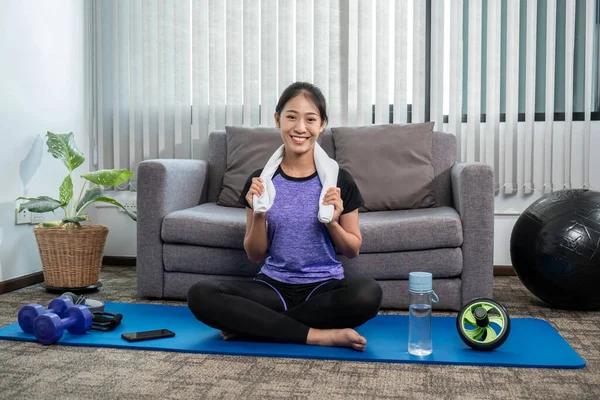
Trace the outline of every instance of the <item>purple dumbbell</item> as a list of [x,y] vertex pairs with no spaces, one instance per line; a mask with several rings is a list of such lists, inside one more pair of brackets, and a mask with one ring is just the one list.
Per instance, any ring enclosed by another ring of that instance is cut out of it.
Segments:
[[58,315],[52,313],[48,313],[38,316],[33,323],[33,331],[39,343],[46,344],[52,344],[58,341],[62,336],[65,329],[74,334],[83,334],[91,328],[93,319],[92,313],[85,306],[77,305],[67,309],[65,317],[61,319]]
[[65,314],[66,310],[74,305],[71,299],[67,297],[59,297],[52,300],[49,305],[47,310],[42,306],[38,304],[29,304],[22,307],[18,314],[18,322],[23,332],[30,334],[33,333],[33,321],[39,316],[48,312],[53,313],[62,318]]

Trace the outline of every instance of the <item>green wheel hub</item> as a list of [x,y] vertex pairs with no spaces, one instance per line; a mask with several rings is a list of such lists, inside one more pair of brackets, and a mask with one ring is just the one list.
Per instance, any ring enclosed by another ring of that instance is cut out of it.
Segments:
[[487,351],[492,350],[503,344],[508,337],[510,330],[510,319],[504,307],[493,300],[485,298],[479,298],[471,301],[463,306],[457,316],[456,324],[459,335],[464,342],[473,349]]

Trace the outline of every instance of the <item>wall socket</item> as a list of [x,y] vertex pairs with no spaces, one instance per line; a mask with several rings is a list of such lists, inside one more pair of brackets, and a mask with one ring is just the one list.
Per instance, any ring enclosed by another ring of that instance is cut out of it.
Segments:
[[19,210],[19,206],[25,201],[22,200],[18,200],[16,201],[15,210],[15,223],[16,225],[25,224],[30,224],[32,220],[31,217],[31,213],[29,210],[25,209],[24,208],[21,212],[17,211]]
[[136,201],[134,198],[133,200],[129,200],[120,202],[126,210],[135,213],[137,212],[137,206]]
[[31,224],[37,225],[44,222],[45,221],[44,214],[42,213],[31,212],[30,214],[31,216]]
[[[108,197],[110,197],[117,201],[128,211],[135,213],[137,213],[137,193],[133,192],[125,191],[115,191],[110,193]],[[125,211],[119,207],[108,203],[98,202],[94,203],[96,208],[118,208],[118,211],[124,213]]]

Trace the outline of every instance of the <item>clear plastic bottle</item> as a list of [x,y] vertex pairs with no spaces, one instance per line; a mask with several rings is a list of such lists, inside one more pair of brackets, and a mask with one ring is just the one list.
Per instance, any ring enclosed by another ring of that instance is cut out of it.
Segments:
[[413,355],[420,356],[425,356],[432,353],[432,303],[437,303],[439,300],[432,288],[432,274],[425,272],[411,272],[409,275],[409,322],[408,345],[408,352]]

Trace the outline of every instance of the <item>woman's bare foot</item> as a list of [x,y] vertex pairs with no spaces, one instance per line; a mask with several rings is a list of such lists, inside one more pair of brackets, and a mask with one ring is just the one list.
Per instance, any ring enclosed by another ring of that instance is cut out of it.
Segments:
[[220,331],[220,334],[223,340],[231,340],[235,338],[236,336],[236,334],[234,333],[224,331]]
[[349,347],[358,351],[364,351],[367,343],[366,339],[353,329],[349,328],[341,329],[318,329],[310,328],[307,338],[307,344],[315,345],[328,346]]

